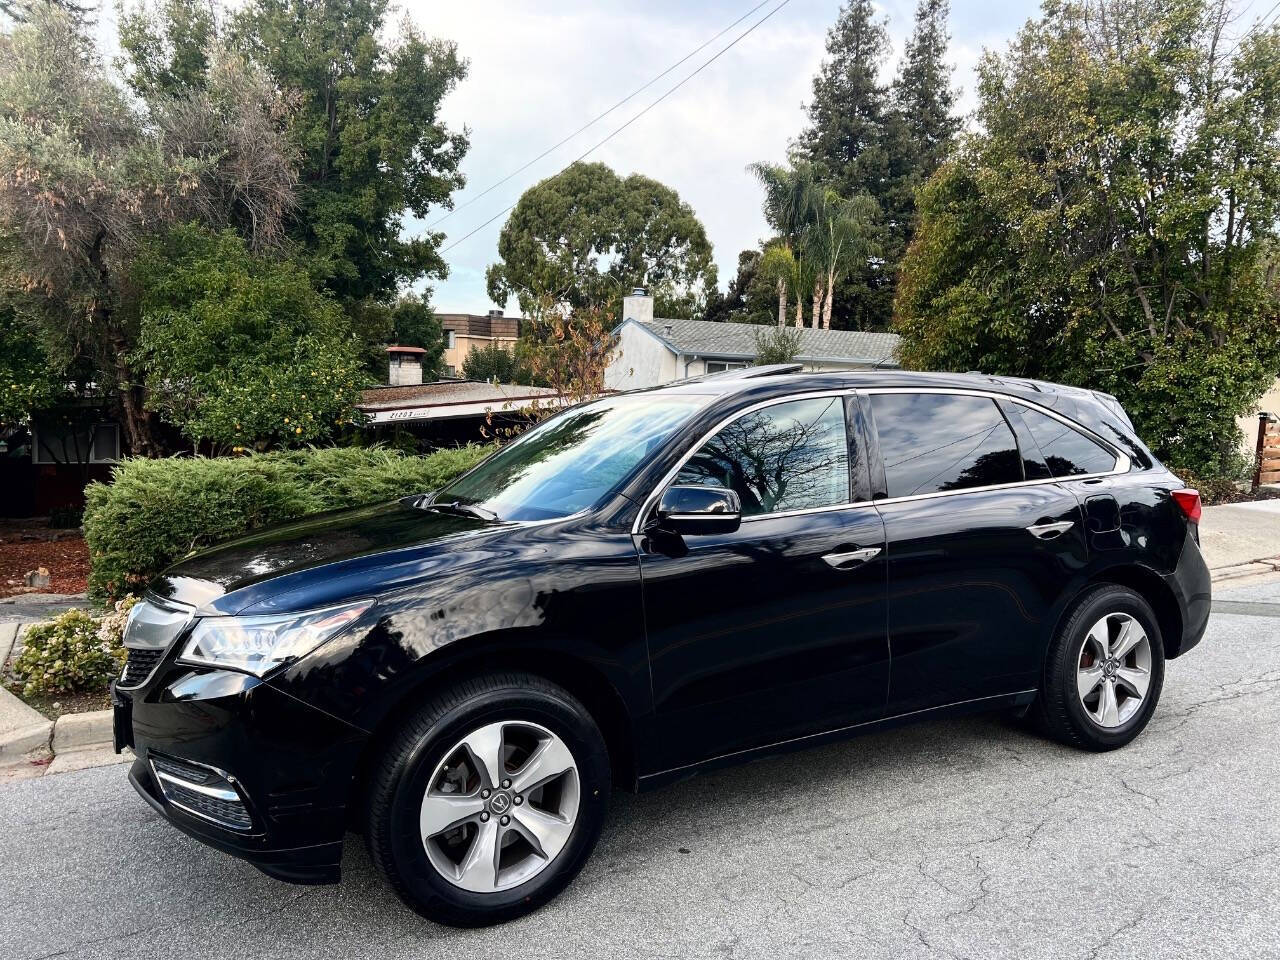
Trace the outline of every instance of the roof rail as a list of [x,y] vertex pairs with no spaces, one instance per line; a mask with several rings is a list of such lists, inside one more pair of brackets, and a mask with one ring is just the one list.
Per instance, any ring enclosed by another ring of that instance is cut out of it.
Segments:
[[798,363],[780,363],[731,369],[697,378],[701,380],[738,380],[753,379],[801,372],[804,364]]

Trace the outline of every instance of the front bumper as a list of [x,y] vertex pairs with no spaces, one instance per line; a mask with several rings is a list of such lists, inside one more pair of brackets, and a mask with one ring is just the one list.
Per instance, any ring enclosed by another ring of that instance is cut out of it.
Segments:
[[[273,877],[297,883],[338,882],[350,786],[368,735],[254,677],[238,673],[170,666],[138,689],[112,690],[117,750],[132,746],[137,758],[129,773],[130,782],[153,808],[185,833],[217,849],[246,860]],[[208,770],[212,789],[181,780],[184,764],[188,770]],[[193,789],[224,798],[210,805],[191,801]]]

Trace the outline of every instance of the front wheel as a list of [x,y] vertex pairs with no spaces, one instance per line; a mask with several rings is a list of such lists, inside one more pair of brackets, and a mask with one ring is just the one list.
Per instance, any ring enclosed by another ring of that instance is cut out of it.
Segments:
[[1082,596],[1062,626],[1050,650],[1036,711],[1041,725],[1054,738],[1085,750],[1106,751],[1127,745],[1145,728],[1155,709],[1162,689],[1165,662],[1162,639],[1157,620],[1147,601],[1131,589],[1118,585],[1101,585]]
[[565,690],[533,675],[507,674],[477,678],[439,696],[419,710],[386,749],[373,779],[367,835],[372,857],[403,901],[429,919],[456,926],[477,926],[503,922],[533,910],[563,889],[582,867],[599,837],[610,789],[609,759],[600,731],[585,708]]

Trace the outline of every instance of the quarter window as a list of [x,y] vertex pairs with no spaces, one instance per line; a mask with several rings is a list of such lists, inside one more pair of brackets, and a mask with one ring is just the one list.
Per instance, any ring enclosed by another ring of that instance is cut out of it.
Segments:
[[902,497],[1017,482],[1024,480],[1022,460],[1013,433],[994,400],[969,394],[872,394],[871,400],[886,477],[889,497]]
[[842,504],[849,501],[849,458],[842,397],[823,397],[775,404],[744,415],[724,426],[695,453],[681,470],[673,483],[719,486],[736,490],[741,500],[743,517]]
[[1117,459],[1114,453],[1061,421],[1027,407],[1018,406],[1018,411],[1041,452],[1053,477],[1057,478],[1085,474],[1106,473],[1115,469]]

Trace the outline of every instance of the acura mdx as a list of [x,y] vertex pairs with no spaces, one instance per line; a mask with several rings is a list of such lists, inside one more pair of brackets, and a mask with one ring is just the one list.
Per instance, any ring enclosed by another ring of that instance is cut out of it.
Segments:
[[286,881],[337,882],[345,833],[358,831],[397,894],[426,917],[459,926],[500,922],[536,908],[569,884],[596,844],[612,789],[649,789],[712,768],[916,720],[994,709],[1025,715],[1051,736],[1088,751],[1122,747],[1143,731],[1158,703],[1166,665],[1200,641],[1210,609],[1210,579],[1198,545],[1199,496],[1156,460],[1112,396],[1020,379],[878,371],[813,374],[789,367],[750,369],[586,402],[539,423],[440,490],[270,528],[185,559],[159,577],[129,614],[126,667],[113,688],[117,748],[134,750],[130,779],[145,801],[182,831]]

